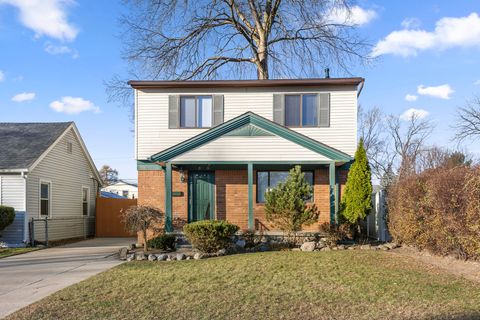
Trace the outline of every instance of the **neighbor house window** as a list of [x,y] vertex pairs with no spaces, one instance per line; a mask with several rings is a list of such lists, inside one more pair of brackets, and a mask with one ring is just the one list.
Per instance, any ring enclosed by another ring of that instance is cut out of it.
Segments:
[[41,182],[40,187],[40,215],[43,216],[49,216],[50,214],[51,184],[47,182]]
[[[288,176],[289,172],[287,171],[257,171],[257,203],[265,203],[265,193],[271,189],[276,187],[280,183],[285,182]],[[313,171],[304,171],[305,180],[311,185],[313,186]],[[309,201],[313,200],[313,198],[310,198]]]
[[285,126],[290,127],[315,127],[318,125],[317,102],[317,94],[299,94],[297,95],[285,95]]
[[127,197],[128,199],[129,191],[127,190],[123,190],[122,192],[122,196],[125,197]]
[[213,112],[212,101],[212,96],[180,96],[180,128],[207,128],[212,126],[212,116]]
[[85,187],[84,187],[82,189],[82,215],[84,216],[88,216],[89,212],[89,188]]

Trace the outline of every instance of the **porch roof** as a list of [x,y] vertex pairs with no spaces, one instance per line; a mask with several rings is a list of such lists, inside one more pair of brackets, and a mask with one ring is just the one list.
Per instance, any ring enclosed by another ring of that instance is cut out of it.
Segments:
[[212,141],[223,136],[230,135],[237,129],[245,127],[249,125],[253,125],[263,130],[264,133],[268,133],[288,140],[317,153],[333,161],[342,162],[348,162],[353,159],[350,155],[304,135],[267,119],[250,111],[201,133],[191,138],[171,147],[151,156],[149,161],[156,162],[163,162],[168,161],[178,156]]

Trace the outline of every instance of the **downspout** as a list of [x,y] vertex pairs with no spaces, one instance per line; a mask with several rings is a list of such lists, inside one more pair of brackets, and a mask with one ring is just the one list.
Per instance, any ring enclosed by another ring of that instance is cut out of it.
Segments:
[[27,172],[29,171],[22,171],[21,174],[21,176],[24,180],[24,226],[24,237],[23,241],[24,243],[28,243],[29,241],[27,240],[28,234],[28,222],[27,203],[27,179],[28,177]]

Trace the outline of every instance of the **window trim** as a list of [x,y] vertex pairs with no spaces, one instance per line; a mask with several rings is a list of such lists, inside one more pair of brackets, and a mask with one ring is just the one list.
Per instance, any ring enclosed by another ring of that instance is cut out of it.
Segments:
[[[318,99],[318,93],[287,93],[289,94],[284,94],[284,98],[283,96],[284,102],[284,121],[285,127],[290,128],[315,128],[319,127],[319,123],[318,114],[317,115],[317,125],[303,125],[302,121],[303,109],[303,96],[306,95],[310,95],[315,96],[316,99]],[[290,126],[286,124],[286,97],[288,96],[300,96],[300,106],[299,111],[300,115],[299,122],[299,126]],[[317,100],[317,104],[319,103]],[[318,106],[315,107],[318,108]]]
[[[266,203],[264,202],[260,202],[258,198],[259,194],[258,181],[258,174],[261,172],[267,172],[268,174],[268,181],[267,179],[268,188],[270,188],[270,172],[288,172],[291,170],[282,170],[279,169],[275,170],[257,170],[255,176],[255,185],[256,189],[255,200],[256,204],[263,205]],[[309,172],[313,173],[312,174],[312,187],[313,189],[311,201],[307,201],[307,203],[314,203],[315,199],[315,188],[314,190],[315,182],[315,170],[302,170],[302,173]]]
[[[206,94],[204,95],[202,94],[190,95],[186,94],[188,95],[179,95],[178,102],[178,128],[181,129],[209,129],[215,126],[213,124],[214,120],[214,100],[213,95]],[[207,127],[201,127],[197,126],[198,110],[198,98],[200,97],[210,97],[212,105],[211,106],[211,125]],[[195,102],[195,126],[191,127],[192,126],[182,126],[181,124],[182,110],[181,105],[182,107],[182,98],[194,98]]]
[[[90,187],[88,186],[82,185],[81,190],[81,216],[84,217],[89,217],[90,215]],[[86,200],[87,206],[87,215],[84,215],[83,212],[83,203],[84,205],[83,196],[83,190],[87,189],[85,190],[87,190],[87,202]]]
[[[53,191],[52,183],[50,180],[46,180],[42,179],[39,182],[39,191],[38,210],[38,214],[39,218],[51,218],[53,214],[52,213],[52,189]],[[48,197],[49,195],[48,202],[48,215],[42,215],[41,210],[41,201],[42,203],[41,190],[42,184],[47,184],[49,187],[48,192],[49,190]]]

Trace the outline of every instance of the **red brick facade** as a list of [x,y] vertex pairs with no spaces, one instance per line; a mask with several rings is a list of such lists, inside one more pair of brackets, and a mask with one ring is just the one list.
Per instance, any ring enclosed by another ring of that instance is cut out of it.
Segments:
[[[215,170],[215,205],[216,219],[225,220],[237,225],[242,229],[248,229],[248,193],[247,170]],[[138,171],[138,204],[154,206],[163,211],[165,207],[164,188],[165,179],[163,170]],[[318,231],[320,224],[330,221],[329,177],[328,167],[316,169],[314,173],[314,201],[320,212],[319,222],[305,228],[306,231]],[[172,170],[172,192],[183,192],[183,196],[177,197],[172,197],[172,205],[174,228],[179,230],[188,219],[188,171],[184,171],[185,182],[181,182],[179,170]],[[254,218],[256,230],[273,231],[276,229],[266,221],[263,204],[254,202]],[[344,188],[348,171],[342,169],[338,175],[340,186],[340,197]],[[254,197],[256,194],[256,174],[254,174]]]

